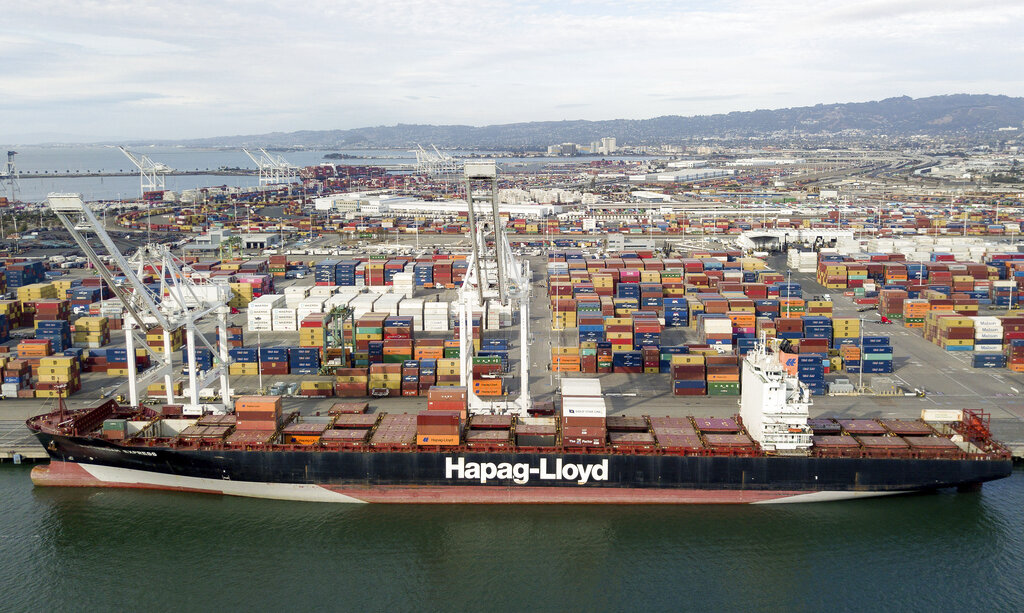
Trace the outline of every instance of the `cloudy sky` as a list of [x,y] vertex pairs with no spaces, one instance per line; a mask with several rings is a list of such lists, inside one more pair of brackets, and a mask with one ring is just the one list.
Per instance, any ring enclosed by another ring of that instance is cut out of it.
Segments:
[[414,123],[481,125],[535,120],[641,118],[670,114],[685,115],[954,93],[986,93],[1024,96],[1024,3],[1019,0],[788,0],[632,0],[535,2],[472,0],[299,0],[288,2],[249,0],[37,0],[6,5],[0,27],[0,142],[181,138]]

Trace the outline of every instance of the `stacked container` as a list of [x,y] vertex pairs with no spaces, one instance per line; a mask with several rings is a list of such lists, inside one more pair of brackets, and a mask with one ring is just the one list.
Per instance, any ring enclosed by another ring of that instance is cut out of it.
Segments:
[[467,410],[468,392],[466,388],[462,386],[450,386],[446,387],[438,386],[429,387],[427,394],[428,402],[428,411],[458,411],[464,420]]
[[415,289],[413,273],[409,272],[396,272],[391,279],[392,291],[397,295],[406,298],[412,298],[414,294]]
[[861,351],[861,367],[864,373],[879,374],[893,373],[893,350],[888,336],[864,336]]
[[259,349],[259,368],[261,373],[267,375],[280,375],[289,374],[290,370],[290,365],[289,348],[285,347],[263,347]]
[[434,267],[432,263],[416,263],[413,268],[414,282],[417,287],[433,287],[434,283],[433,278],[433,269]]
[[387,395],[393,397],[401,395],[402,372],[402,364],[395,364],[372,363],[369,368],[369,388],[372,390],[387,390]]
[[294,332],[298,330],[298,322],[295,308],[286,307],[272,308],[272,329],[276,332],[280,331],[289,332]]
[[341,260],[335,266],[335,272],[334,285],[350,287],[357,285],[357,270],[361,262],[354,260]]
[[102,347],[110,342],[110,333],[108,325],[108,319],[104,317],[81,317],[75,321],[72,342],[75,347],[94,348]]
[[294,285],[288,287],[284,290],[285,300],[285,306],[288,308],[297,308],[302,301],[309,295],[310,286]]
[[420,412],[417,416],[416,427],[416,444],[426,446],[455,446],[459,445],[462,432],[462,421],[463,411],[459,409],[443,410],[437,409]]
[[341,397],[363,397],[367,395],[368,391],[368,372],[366,368],[343,368],[335,370],[335,395]]
[[323,348],[327,346],[328,331],[328,315],[321,313],[307,315],[300,323],[299,338],[300,347],[308,347]]
[[599,379],[586,379],[564,378],[560,382],[561,402],[561,427],[563,447],[600,447],[605,445],[607,433],[606,426],[607,411]]
[[826,391],[824,376],[825,367],[823,361],[823,356],[818,354],[802,354],[797,357],[797,378],[808,387],[812,394],[817,395],[823,395]]
[[740,367],[736,356],[718,355],[706,355],[705,360],[705,365],[707,385],[707,396],[738,396],[740,392]]
[[699,355],[682,354],[671,356],[671,371],[673,382],[672,386],[674,395],[706,395],[706,371],[705,356]]
[[78,391],[81,387],[78,358],[69,356],[50,356],[39,359],[38,378],[35,394],[36,398],[52,398],[61,397],[65,398]]
[[334,286],[339,285],[336,281],[336,269],[339,263],[337,260],[325,259],[317,263],[314,270],[314,283],[318,286]]
[[997,317],[974,316],[970,318],[973,322],[974,334],[974,350],[978,353],[986,353],[999,355],[1003,355],[1003,328],[1001,320]]
[[833,330],[833,347],[837,347],[841,345],[859,342],[860,332],[861,334],[860,320],[856,318],[833,318],[832,322]]
[[424,331],[424,303],[423,299],[408,298],[400,302],[398,316],[411,318],[412,322],[412,330],[417,331]]
[[334,381],[330,380],[315,380],[305,379],[300,383],[299,394],[305,397],[330,397],[334,395]]
[[268,294],[259,297],[248,304],[247,311],[247,325],[250,332],[269,332],[273,331],[273,310],[279,308],[286,308],[285,303],[285,296],[282,294]]
[[28,398],[34,395],[30,389],[32,373],[31,365],[28,361],[20,359],[11,359],[4,365],[3,374],[3,382],[0,390],[4,398],[16,398],[20,396],[22,392],[27,392]]
[[[157,326],[148,330],[146,336],[146,344],[158,353],[162,353],[164,349],[164,338],[166,333],[161,327]],[[171,351],[176,351],[184,345],[185,341],[185,330],[182,326],[169,333],[169,342]]]
[[922,299],[907,299],[903,301],[903,310],[902,314],[904,327],[911,328],[924,328],[925,319],[930,308],[928,300]]
[[934,311],[928,314],[930,319],[934,314],[934,325],[929,329],[927,320],[925,335],[928,339],[948,351],[972,351],[974,347],[974,336],[973,321],[968,317],[962,317],[955,314]]
[[278,396],[243,396],[235,400],[236,430],[241,431],[251,431],[274,432],[278,427],[281,420],[282,398]]
[[259,375],[259,350],[256,348],[239,347],[229,349],[229,357],[231,361],[229,365],[229,374],[233,376],[242,375]]
[[289,371],[293,374],[314,375],[319,373],[320,367],[320,349],[317,347],[297,347],[288,350]]
[[1008,369],[1014,372],[1024,372],[1024,338],[1016,338],[1006,341],[1006,349],[1007,365]]
[[427,332],[445,332],[449,330],[449,302],[426,302],[423,306],[423,330]]
[[71,346],[72,342],[70,327],[70,323],[66,320],[37,320],[35,323],[36,327],[35,334],[36,339],[45,340],[50,341],[50,346],[53,352],[62,352]]

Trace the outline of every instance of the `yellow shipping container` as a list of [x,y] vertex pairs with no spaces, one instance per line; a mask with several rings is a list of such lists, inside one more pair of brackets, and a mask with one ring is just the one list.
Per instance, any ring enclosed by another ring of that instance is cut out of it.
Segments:
[[57,289],[52,283],[36,283],[17,288],[17,301],[24,302],[45,299],[54,299],[58,298]]

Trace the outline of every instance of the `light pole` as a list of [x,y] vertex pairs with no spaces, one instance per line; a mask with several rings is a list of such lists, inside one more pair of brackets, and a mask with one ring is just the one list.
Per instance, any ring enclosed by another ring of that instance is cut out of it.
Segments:
[[864,360],[865,356],[863,344],[864,332],[863,334],[864,326],[863,316],[859,317],[860,347],[860,361],[859,372],[858,391],[863,390],[863,380]]
[[258,385],[261,395],[263,392],[263,385],[262,372],[261,355],[262,351],[261,342],[261,336],[259,331],[257,331],[257,345],[258,351],[257,355],[258,373]]

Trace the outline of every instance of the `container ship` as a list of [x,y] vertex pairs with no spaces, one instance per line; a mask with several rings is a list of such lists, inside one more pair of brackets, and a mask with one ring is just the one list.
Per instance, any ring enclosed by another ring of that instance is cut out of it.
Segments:
[[555,416],[467,415],[467,389],[458,387],[431,388],[426,409],[416,414],[366,413],[366,403],[338,403],[324,417],[282,412],[281,397],[255,396],[237,398],[233,414],[181,418],[163,415],[151,409],[124,409],[112,400],[90,409],[67,412],[61,408],[26,422],[52,457],[49,465],[34,467],[31,477],[36,485],[159,489],[303,501],[403,503],[767,503],[827,501],[949,488],[971,489],[1011,474],[1010,453],[991,437],[986,414],[972,410],[935,412],[918,420],[809,418],[810,394],[806,386],[783,369],[776,354],[762,346],[744,359],[739,414],[725,418],[608,415],[598,378],[564,378]]

